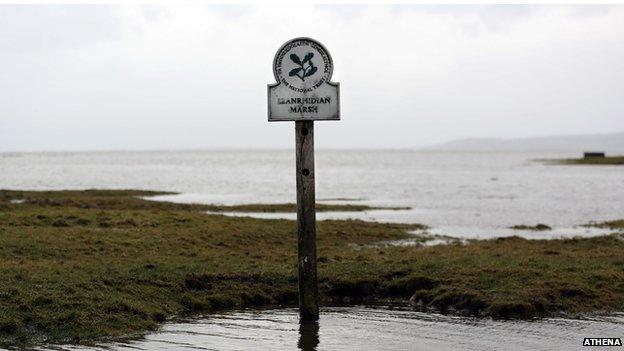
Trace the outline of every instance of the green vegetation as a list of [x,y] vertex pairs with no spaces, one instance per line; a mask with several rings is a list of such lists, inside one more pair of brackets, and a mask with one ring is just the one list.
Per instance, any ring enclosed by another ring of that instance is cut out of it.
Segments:
[[597,222],[592,222],[583,226],[587,227],[594,227],[599,228],[616,230],[619,229],[624,229],[624,220],[615,220],[611,221]]
[[[296,273],[296,222],[286,220],[266,220],[205,214],[202,206],[149,201],[137,197],[156,194],[143,191],[92,191],[53,192],[0,191],[0,345],[21,347],[45,342],[62,343],[87,343],[104,338],[127,336],[153,329],[165,320],[179,316],[241,307],[295,305],[297,300]],[[360,221],[324,221],[318,223],[319,286],[323,304],[361,303],[381,301],[410,301],[421,308],[453,313],[500,318],[530,318],[564,313],[577,314],[600,311],[619,311],[624,305],[624,241],[616,235],[582,239],[554,240],[526,240],[517,237],[429,247],[375,247],[372,243],[410,238],[407,232],[423,226],[371,223]]]
[[[22,202],[33,205],[54,206],[67,206],[96,209],[103,208],[130,209],[136,207],[144,208],[149,207],[155,209],[171,209],[218,212],[296,212],[296,204],[292,203],[280,204],[253,204],[231,205],[195,204],[178,204],[156,201],[151,204],[146,204],[142,197],[149,201],[150,196],[175,194],[168,192],[142,191],[136,190],[87,190],[85,191],[67,191],[57,192],[45,191],[41,192],[3,191],[4,198],[13,197],[6,201],[18,203]],[[348,204],[326,204],[320,203],[316,205],[316,212],[342,211],[355,212],[373,210],[409,210],[409,207],[384,207]],[[90,197],[89,201],[82,201],[86,196]],[[125,196],[121,202],[118,196]]]
[[542,231],[550,230],[553,229],[549,226],[544,224],[539,223],[539,224],[533,226],[529,225],[516,225],[509,227],[510,229],[519,230],[523,230]]
[[606,157],[586,157],[582,158],[560,159],[544,159],[540,161],[552,164],[579,165],[624,165],[624,156],[608,156]]
[[[296,204],[292,203],[286,204],[250,204],[226,206],[227,205],[205,205],[204,207],[207,211],[218,212],[296,212]],[[316,212],[342,211],[357,212],[372,210],[407,210],[411,208],[407,207],[374,207],[366,205],[342,204],[330,204],[316,203]]]

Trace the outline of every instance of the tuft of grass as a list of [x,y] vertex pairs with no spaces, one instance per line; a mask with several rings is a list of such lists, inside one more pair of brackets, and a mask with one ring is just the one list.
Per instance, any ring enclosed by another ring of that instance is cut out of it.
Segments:
[[[295,221],[239,218],[205,214],[202,206],[147,201],[136,197],[156,193],[130,190],[109,191],[99,190],[48,192],[0,191],[0,347],[24,347],[42,343],[90,343],[102,338],[121,337],[152,330],[167,319],[234,308],[295,305],[297,301],[297,242]],[[317,233],[320,296],[323,304],[359,303],[386,300],[410,302],[421,309],[498,318],[531,318],[554,315],[563,312],[572,314],[621,310],[624,302],[624,241],[617,235],[583,239],[529,240],[516,237],[471,242],[467,245],[380,247],[373,243],[411,238],[408,232],[422,226],[347,221],[319,221]],[[24,199],[16,204],[12,199]]]
[[599,228],[616,230],[619,229],[624,229],[624,220],[615,220],[611,221],[595,222],[591,222],[583,226],[587,227],[594,227]]
[[509,227],[510,229],[517,230],[524,230],[541,231],[552,230],[552,229],[549,225],[538,223],[540,224],[532,225],[534,226],[528,225],[516,225]]
[[[292,203],[288,203],[284,204],[255,204],[233,205],[229,206],[223,205],[205,205],[206,210],[214,212],[265,212],[269,213],[282,212],[297,212],[296,204]],[[384,207],[372,206],[357,204],[329,204],[317,203],[315,207],[317,212],[343,211],[358,212],[373,210],[409,210],[411,207]]]

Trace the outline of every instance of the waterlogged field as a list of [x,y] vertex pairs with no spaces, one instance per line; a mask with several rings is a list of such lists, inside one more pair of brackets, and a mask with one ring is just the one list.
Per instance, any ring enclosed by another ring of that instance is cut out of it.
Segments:
[[[1,346],[20,346],[44,343],[89,343],[148,331],[173,318],[247,307],[292,306],[296,304],[296,223],[290,220],[242,218],[205,214],[209,206],[150,201],[141,198],[158,194],[145,191],[106,190],[33,192],[0,190],[0,336]],[[318,222],[319,284],[323,305],[374,303],[379,302],[407,305],[408,300],[419,310],[500,319],[524,319],[565,314],[570,316],[621,311],[624,303],[624,243],[620,234],[587,238],[548,240],[528,240],[517,237],[479,240],[440,246],[380,246],[376,243],[413,238],[411,232],[425,227],[415,224],[390,224],[343,220],[330,220]],[[591,224],[621,231],[621,222]]]
[[[316,197],[320,204],[342,204],[390,207],[407,207],[411,210],[391,211],[323,212],[319,218],[339,219],[356,218],[369,221],[424,224],[430,227],[432,232],[463,238],[483,239],[516,235],[528,238],[549,238],[602,235],[609,231],[580,227],[587,222],[618,220],[624,216],[624,174],[621,167],[605,165],[549,165],[533,160],[573,158],[579,155],[547,152],[450,152],[407,150],[316,150]],[[0,189],[33,190],[98,189],[139,189],[177,192],[181,194],[158,197],[166,201],[227,205],[292,203],[295,199],[294,150],[198,150],[191,151],[107,152],[0,153]],[[548,225],[552,230],[514,230],[512,226],[535,226],[539,224]],[[263,217],[282,217],[279,212],[263,213]]]

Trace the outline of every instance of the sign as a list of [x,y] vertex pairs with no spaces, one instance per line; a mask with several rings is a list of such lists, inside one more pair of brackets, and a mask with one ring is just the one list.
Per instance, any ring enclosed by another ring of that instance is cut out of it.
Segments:
[[330,54],[322,44],[315,40],[303,37],[293,39],[287,42],[278,50],[273,62],[273,71],[277,83],[268,85],[268,121],[297,121],[340,120],[339,97],[339,83],[330,82],[333,70],[333,63]]
[[268,85],[268,121],[295,121],[295,132],[297,215],[297,235],[299,314],[302,321],[317,320],[319,316],[316,247],[315,173],[314,168],[314,120],[340,120],[339,101],[339,84],[331,82],[333,63],[330,55],[323,45],[311,38],[295,38],[285,43],[278,51],[273,62],[273,71],[277,83]]

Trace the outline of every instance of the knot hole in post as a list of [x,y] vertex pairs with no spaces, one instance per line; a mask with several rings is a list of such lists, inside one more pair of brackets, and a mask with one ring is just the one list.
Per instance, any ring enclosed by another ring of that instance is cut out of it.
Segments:
[[302,171],[302,173],[304,176],[308,176],[310,173],[310,171],[306,168],[305,167]]
[[309,131],[307,127],[306,129],[305,127],[301,129],[301,134],[305,136],[306,135],[310,132]]

